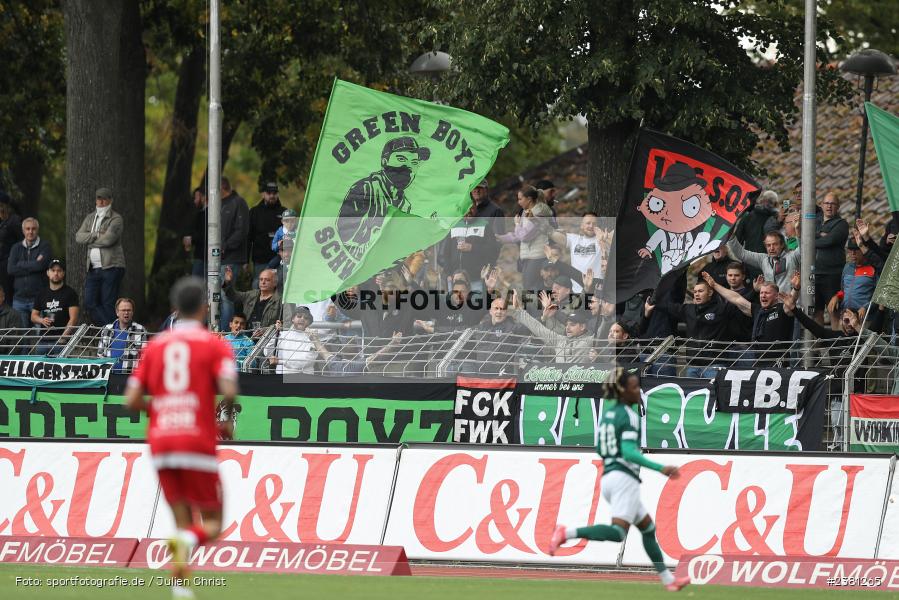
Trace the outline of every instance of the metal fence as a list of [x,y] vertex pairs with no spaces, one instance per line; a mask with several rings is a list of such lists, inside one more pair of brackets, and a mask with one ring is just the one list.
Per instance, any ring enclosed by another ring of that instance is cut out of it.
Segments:
[[[366,338],[350,335],[341,324],[317,323],[305,333],[271,327],[246,332],[241,341],[227,340],[234,346],[241,371],[249,373],[304,373],[325,378],[369,374],[411,380],[450,377],[460,373],[485,376],[516,376],[530,362],[648,363],[647,372],[659,376],[713,378],[718,369],[747,368],[821,369],[830,380],[825,439],[831,449],[848,449],[849,395],[855,393],[899,394],[899,348],[888,338],[869,333],[861,339],[848,337],[768,343],[712,342],[681,338],[634,339],[615,344],[598,339],[574,361],[570,350],[561,353],[558,343],[527,335],[502,334],[476,329],[392,338]],[[83,325],[75,329],[20,329],[0,330],[0,355],[53,355],[61,357],[96,357],[102,354],[103,328]],[[124,355],[136,357],[153,334],[142,336],[132,336],[125,344]],[[117,364],[116,372],[129,373],[136,361],[127,359]]]

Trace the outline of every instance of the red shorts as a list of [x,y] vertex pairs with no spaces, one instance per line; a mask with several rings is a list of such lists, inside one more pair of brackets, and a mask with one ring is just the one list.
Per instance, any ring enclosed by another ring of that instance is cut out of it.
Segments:
[[193,507],[203,510],[222,510],[222,490],[218,473],[185,469],[159,469],[158,474],[159,481],[166,499],[170,505],[180,502],[184,502]]

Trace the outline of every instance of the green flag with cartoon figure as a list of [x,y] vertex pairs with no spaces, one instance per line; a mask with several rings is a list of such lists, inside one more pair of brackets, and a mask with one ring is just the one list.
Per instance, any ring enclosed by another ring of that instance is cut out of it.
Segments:
[[408,255],[440,241],[471,207],[470,191],[488,174],[499,152],[508,142],[508,129],[494,121],[460,109],[376,91],[336,79],[333,87],[309,180],[285,286],[285,302],[312,303],[364,281]]

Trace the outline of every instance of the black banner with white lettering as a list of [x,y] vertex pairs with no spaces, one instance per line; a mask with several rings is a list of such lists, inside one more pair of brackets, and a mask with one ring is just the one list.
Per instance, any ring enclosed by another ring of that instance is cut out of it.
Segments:
[[749,208],[760,186],[748,175],[727,161],[709,151],[679,139],[657,132],[644,129],[640,131],[633,154],[625,194],[620,204],[606,278],[606,300],[619,302],[627,300],[640,291],[657,288],[663,278],[670,273],[674,277],[695,259],[710,254],[724,242],[741,214]]
[[827,379],[819,371],[813,370],[761,369],[728,369],[718,371],[714,383],[714,387],[718,409],[723,412],[760,413],[795,413],[801,410],[817,395],[827,396]]
[[592,364],[542,363],[531,362],[519,377],[517,387],[517,393],[525,395],[560,396],[567,396],[589,398],[602,398],[602,386],[611,371],[608,364]]
[[520,409],[520,397],[516,391],[516,379],[487,379],[459,376],[457,380],[456,396],[454,410],[454,424],[453,441],[467,443],[509,444],[518,442],[517,422]]

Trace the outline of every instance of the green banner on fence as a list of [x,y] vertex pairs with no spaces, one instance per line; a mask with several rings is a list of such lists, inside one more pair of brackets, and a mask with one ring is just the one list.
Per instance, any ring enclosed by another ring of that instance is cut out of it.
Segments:
[[451,440],[453,420],[453,400],[403,400],[360,398],[339,398],[317,399],[293,397],[264,398],[243,396],[240,400],[242,410],[238,417],[235,432],[237,440],[278,440],[322,442],[396,443],[403,442],[447,442]]
[[[334,386],[304,385],[304,392],[314,391],[320,397],[278,396],[286,388],[258,378],[247,382],[254,395],[242,395],[239,401],[242,409],[237,417],[235,440],[357,443],[451,442],[455,415],[453,398],[448,397],[455,386],[444,382],[417,386],[415,394],[409,394],[408,386],[373,386],[389,398],[359,398],[349,396],[356,391],[343,387],[341,397],[325,397]],[[821,415],[825,402],[823,392],[808,400],[803,413],[718,413],[712,388],[705,380],[643,377],[645,407],[642,445],[651,448],[729,449],[787,451],[817,449],[822,436]],[[29,390],[0,389],[0,437],[93,438],[121,438],[144,439],[146,417],[126,410],[121,395],[89,394],[41,391],[33,402]],[[592,399],[521,395],[520,409],[512,415],[518,432],[510,441],[530,445],[594,446],[602,401]]]
[[[453,413],[453,400],[402,400],[359,398],[316,398],[240,396],[242,410],[237,419],[234,439],[253,441],[285,440],[304,442],[358,442],[363,443],[446,442],[451,440]],[[122,396],[110,396],[104,403],[102,395],[40,392],[35,402],[30,402],[30,392],[0,389],[0,437],[89,438],[121,438],[144,439],[147,417],[127,411]]]
[[[642,446],[649,448],[731,449],[785,451],[815,450],[819,448],[822,432],[820,421],[807,418],[813,413],[824,410],[824,396],[811,400],[803,414],[775,413],[767,414],[718,412],[711,387],[701,380],[644,377],[642,385],[645,405]],[[520,422],[521,443],[528,445],[569,445],[596,446],[596,428],[602,408],[602,401],[585,398],[522,396]]]

